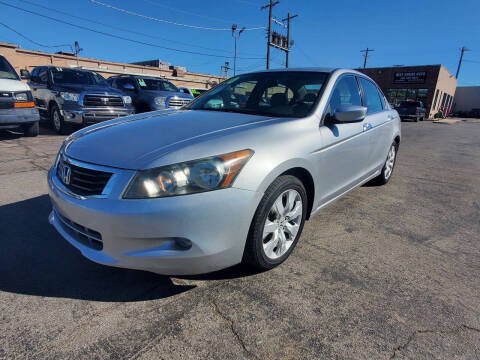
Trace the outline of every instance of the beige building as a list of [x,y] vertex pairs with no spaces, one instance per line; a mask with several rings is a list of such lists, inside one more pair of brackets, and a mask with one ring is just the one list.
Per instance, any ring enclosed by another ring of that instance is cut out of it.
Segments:
[[453,106],[453,100],[457,83],[457,79],[442,65],[426,65],[424,66],[406,66],[375,68],[357,69],[376,81],[392,105],[398,105],[401,101],[408,100],[417,100],[423,102],[427,110],[428,117],[431,118],[439,111],[450,112]]
[[218,76],[205,74],[188,72],[183,67],[151,66],[105,61],[96,59],[77,57],[63,53],[64,54],[50,53],[21,49],[16,45],[8,43],[0,42],[0,52],[12,65],[19,74],[19,69],[26,69],[30,71],[36,66],[76,67],[95,71],[107,78],[114,75],[125,74],[160,77],[168,80],[180,87],[183,86],[197,88],[208,89],[225,79]]

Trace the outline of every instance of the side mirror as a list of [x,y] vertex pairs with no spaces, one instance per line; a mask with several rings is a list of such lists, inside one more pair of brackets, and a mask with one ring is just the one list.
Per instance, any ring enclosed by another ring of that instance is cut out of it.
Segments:
[[335,121],[341,123],[345,123],[358,122],[362,121],[366,116],[367,108],[362,106],[346,105],[341,105],[335,109],[334,116]]
[[21,79],[26,80],[27,80],[31,79],[31,75],[29,71],[25,69],[21,69],[20,71],[20,75]]
[[135,89],[135,88],[132,84],[126,83],[125,85],[124,83],[123,89],[129,91],[134,91]]

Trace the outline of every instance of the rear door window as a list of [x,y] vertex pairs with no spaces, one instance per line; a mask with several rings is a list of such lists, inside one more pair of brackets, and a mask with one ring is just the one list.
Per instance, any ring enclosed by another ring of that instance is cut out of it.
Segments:
[[363,78],[359,78],[363,91],[363,96],[364,106],[367,107],[367,114],[373,114],[379,112],[383,110],[382,104],[379,93],[375,84],[370,81]]

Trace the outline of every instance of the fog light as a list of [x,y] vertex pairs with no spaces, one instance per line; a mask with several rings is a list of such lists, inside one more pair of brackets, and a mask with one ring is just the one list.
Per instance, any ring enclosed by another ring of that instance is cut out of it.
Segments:
[[176,238],[174,239],[177,246],[184,250],[187,250],[191,248],[192,246],[192,242],[189,240],[185,238]]
[[65,112],[66,118],[70,119],[74,119],[75,118],[75,114],[70,112]]

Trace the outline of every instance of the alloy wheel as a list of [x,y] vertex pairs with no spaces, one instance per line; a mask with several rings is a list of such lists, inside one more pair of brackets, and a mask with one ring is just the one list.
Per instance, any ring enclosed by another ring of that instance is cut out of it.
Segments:
[[61,121],[59,113],[57,110],[54,110],[53,115],[53,124],[56,131],[60,131],[61,127]]
[[289,249],[295,240],[299,230],[302,221],[303,205],[302,199],[300,195],[296,190],[291,189],[285,191],[276,199],[267,216],[264,227],[263,234],[263,249],[266,256],[271,259],[276,259],[284,255]]
[[395,145],[392,145],[389,151],[385,165],[384,174],[385,179],[387,180],[391,176],[393,169],[395,161],[396,151]]

